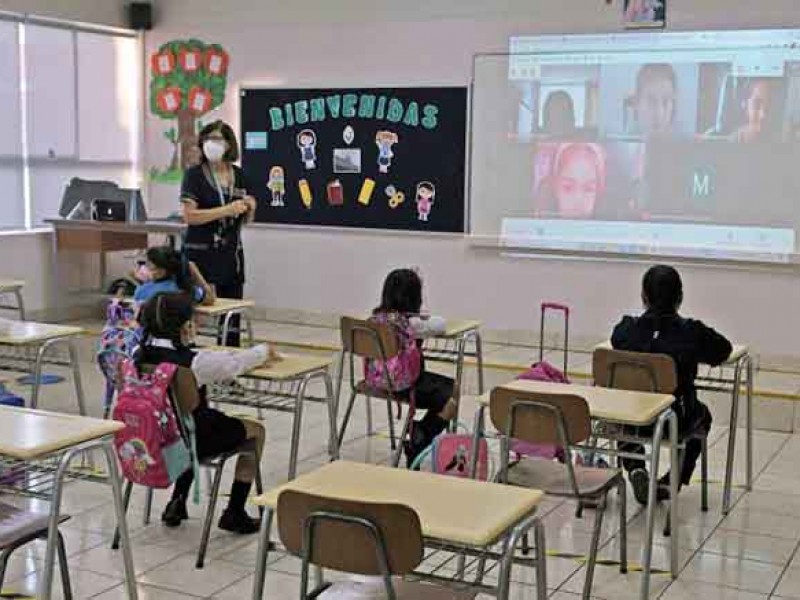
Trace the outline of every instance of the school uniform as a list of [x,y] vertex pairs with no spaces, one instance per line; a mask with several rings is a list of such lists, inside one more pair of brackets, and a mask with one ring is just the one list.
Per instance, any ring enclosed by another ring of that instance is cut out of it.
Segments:
[[[192,225],[187,228],[184,244],[188,260],[194,262],[207,281],[215,286],[217,296],[221,298],[242,299],[245,280],[245,263],[240,231],[247,216],[243,216],[221,219],[201,225]],[[218,208],[245,197],[253,195],[241,169],[231,164],[233,176],[232,186],[220,186],[208,162],[186,169],[181,188],[181,201],[192,200],[201,210]],[[239,346],[239,319],[236,315],[232,320],[233,330],[228,340],[219,342],[229,345]]]
[[209,406],[206,397],[206,385],[215,382],[230,381],[245,372],[265,362],[268,354],[266,346],[261,345],[244,351],[233,353],[205,350],[198,351],[187,346],[175,347],[170,340],[154,338],[145,343],[137,360],[140,364],[156,365],[165,362],[191,369],[200,388],[200,405],[193,412],[196,431],[195,435],[198,458],[201,461],[233,450],[245,442],[248,436],[241,420],[229,416]]
[[[717,366],[723,363],[732,353],[732,345],[725,337],[698,320],[684,318],[675,313],[665,314],[650,310],[639,317],[626,316],[614,329],[611,340],[613,348],[621,350],[663,354],[670,356],[675,362],[678,382],[673,409],[676,413],[681,434],[696,432],[706,434],[710,431],[712,419],[707,406],[698,400],[695,383],[700,363]],[[681,473],[681,483],[688,486],[702,448],[700,440],[689,440],[687,445]],[[623,459],[623,464],[628,471],[644,467],[643,461],[635,459]],[[642,452],[642,446],[635,444],[621,444],[619,449],[629,452]],[[648,434],[640,428],[639,433]]]

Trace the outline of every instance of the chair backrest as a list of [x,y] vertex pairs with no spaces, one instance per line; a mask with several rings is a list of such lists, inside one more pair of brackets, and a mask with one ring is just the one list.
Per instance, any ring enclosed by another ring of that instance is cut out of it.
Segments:
[[635,391],[674,394],[678,384],[675,363],[669,355],[604,349],[594,350],[592,368],[595,385],[605,387]]
[[[492,391],[490,399],[490,416],[493,424],[498,431],[514,439],[535,444],[552,444],[556,445],[581,443],[591,436],[591,424],[589,408],[585,399],[579,396],[570,394],[546,394],[512,390],[499,387]],[[560,436],[558,418],[559,413],[563,418],[565,440]]]
[[359,502],[317,496],[287,489],[278,498],[277,516],[280,539],[288,551],[302,557],[306,551],[304,544],[309,541],[307,561],[324,568],[364,575],[385,575],[380,556],[382,552],[390,575],[404,575],[413,571],[423,560],[424,550],[421,526],[418,515],[409,507],[398,504]]
[[[175,408],[179,410],[182,415],[190,415],[200,405],[201,401],[199,387],[193,372],[190,367],[179,366],[176,372],[170,387],[172,399],[176,405]],[[144,373],[152,373],[155,369],[157,365],[147,364],[143,364],[138,367]]]
[[397,355],[401,350],[397,332],[388,324],[375,323],[370,321],[345,316],[341,318],[340,326],[343,351],[363,358],[375,360],[387,360]]

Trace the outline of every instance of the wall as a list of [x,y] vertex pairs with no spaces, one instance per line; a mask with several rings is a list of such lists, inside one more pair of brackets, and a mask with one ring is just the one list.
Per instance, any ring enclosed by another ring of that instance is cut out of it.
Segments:
[[126,19],[123,0],[0,0],[0,10],[92,23],[114,26],[125,26]]
[[[618,31],[620,0],[609,6],[602,0],[567,2],[563,0],[450,0],[424,1],[356,0],[288,2],[272,0],[255,3],[244,0],[171,0],[161,5],[160,22],[147,39],[151,49],[170,39],[191,36],[223,44],[233,56],[227,101],[218,117],[237,123],[236,88],[241,84],[308,86],[468,84],[473,53],[506,50],[509,35],[548,32]],[[564,300],[575,308],[575,333],[600,339],[623,309],[636,307],[642,264],[505,258],[495,252],[472,249],[462,238],[374,233],[255,228],[247,232],[249,294],[266,306],[330,312],[349,312],[366,309],[374,303],[382,277],[393,265],[419,265],[428,281],[428,305],[441,313],[480,318],[491,328],[536,327],[535,308],[542,299]],[[797,320],[789,317],[800,300],[796,275],[772,271],[686,267],[687,311],[712,320],[720,328],[770,354],[796,354]],[[800,26],[800,4],[793,0],[737,3],[735,10],[724,0],[671,0],[669,17],[672,29]],[[169,145],[161,137],[168,124],[151,118],[146,143],[149,164],[161,166],[169,159]],[[177,208],[177,189],[154,184],[150,189],[152,202],[162,214]]]

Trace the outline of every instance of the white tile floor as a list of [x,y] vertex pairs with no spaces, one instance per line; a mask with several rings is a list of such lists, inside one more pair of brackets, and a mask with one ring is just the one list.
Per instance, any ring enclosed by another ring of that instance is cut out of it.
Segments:
[[[711,507],[708,513],[699,512],[699,486],[691,486],[681,493],[681,520],[679,528],[681,571],[676,582],[662,572],[652,575],[652,597],[673,600],[694,598],[755,600],[770,598],[800,598],[800,473],[795,462],[800,451],[800,434],[757,431],[755,438],[756,488],[748,494],[738,486],[734,491],[734,509],[724,520],[720,512],[722,478],[727,444],[727,428],[718,425],[713,429],[711,451]],[[140,596],[144,600],[175,600],[195,598],[237,599],[250,597],[256,549],[256,538],[243,538],[214,530],[204,571],[194,569],[194,558],[201,527],[202,506],[189,506],[191,520],[178,530],[165,530],[157,518],[166,500],[166,493],[156,494],[153,523],[145,527],[142,522],[143,495],[136,491],[129,516]],[[120,556],[109,549],[114,520],[107,490],[94,484],[73,482],[65,491],[65,508],[74,518],[64,526],[75,598],[109,600],[124,597]],[[551,599],[578,600],[585,572],[582,563],[568,555],[582,555],[588,548],[592,513],[577,521],[571,504],[549,499],[542,508],[550,553],[547,568]],[[266,413],[268,440],[262,466],[267,486],[286,480],[291,418],[287,414]],[[342,454],[347,459],[385,463],[389,453],[386,433],[366,438],[364,404],[359,400]],[[310,470],[326,462],[327,423],[323,407],[309,404],[304,420],[300,472]],[[4,591],[34,594],[43,560],[43,543],[37,542],[16,553],[9,566]],[[608,600],[638,598],[640,575],[634,571],[622,576],[615,566],[597,566],[593,597]],[[298,564],[295,559],[274,553],[267,577],[266,599],[281,600],[298,596]],[[84,384],[92,415],[100,415],[101,380],[91,362],[92,341],[82,342]],[[630,497],[628,519],[630,560],[639,563],[644,518],[640,507]],[[40,407],[75,412],[75,404],[69,383],[45,387]],[[604,527],[602,557],[610,559],[617,557],[619,526],[613,499]],[[534,598],[533,576],[521,570],[515,570],[513,598]],[[531,351],[492,345],[487,356],[524,360]],[[668,541],[656,532],[654,567],[667,569]],[[510,379],[508,371],[488,370],[486,376],[487,386]],[[381,432],[386,430],[386,407],[375,403],[375,425]],[[744,447],[737,448],[736,482],[743,482]],[[470,420],[475,401],[466,397],[461,418]],[[314,341],[314,330],[298,330],[298,340]],[[467,389],[475,391],[475,373],[466,373]],[[294,328],[282,325],[281,337],[291,336]],[[328,331],[319,332],[322,341],[331,342]],[[57,578],[54,597],[61,598]],[[780,382],[800,388],[800,382]]]

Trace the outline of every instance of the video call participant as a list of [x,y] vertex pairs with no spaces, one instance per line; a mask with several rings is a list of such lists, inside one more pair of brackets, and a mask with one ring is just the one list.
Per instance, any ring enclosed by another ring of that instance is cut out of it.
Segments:
[[756,78],[748,81],[745,86],[745,92],[742,96],[742,110],[744,123],[733,133],[733,140],[747,143],[764,139],[769,130],[768,121],[774,102],[774,90],[770,81],[765,78]]
[[633,111],[632,134],[655,135],[672,133],[675,119],[677,100],[677,80],[675,72],[671,65],[664,63],[644,64],[638,72],[636,78],[636,92],[628,101]]
[[569,143],[558,145],[549,175],[542,181],[537,196],[537,216],[554,216],[565,219],[589,219],[595,216],[605,189],[606,175],[606,164],[604,151],[599,145],[591,143]]
[[545,101],[542,113],[543,127],[543,132],[550,135],[559,136],[569,135],[574,133],[576,128],[576,122],[574,104],[570,95],[566,91],[558,90],[550,93]]

